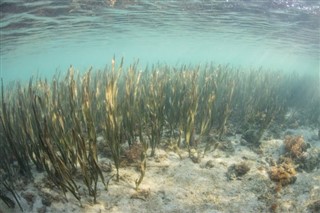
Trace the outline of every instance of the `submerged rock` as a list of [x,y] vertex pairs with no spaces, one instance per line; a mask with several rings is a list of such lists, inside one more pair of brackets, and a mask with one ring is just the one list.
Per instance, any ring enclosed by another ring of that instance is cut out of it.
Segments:
[[198,152],[196,152],[198,151],[194,149],[190,149],[190,156],[191,160],[195,163],[200,163],[201,162],[201,158]]
[[214,166],[214,161],[212,160],[208,160],[210,161],[207,161],[206,165],[205,163],[205,168],[213,168]]
[[250,169],[250,168],[247,163],[243,162],[242,162],[238,164],[233,164],[229,167],[227,172],[226,175],[229,180],[240,179],[240,177],[246,174]]
[[217,147],[219,149],[229,154],[233,154],[235,151],[235,149],[231,141],[229,140],[225,141],[224,141],[218,144]]
[[258,131],[256,130],[251,129],[247,130],[243,135],[242,138],[247,142],[250,144],[255,145],[259,145],[259,140]]
[[312,212],[320,212],[320,200],[317,200],[312,202],[308,205],[308,209]]
[[316,148],[313,148],[304,153],[304,154],[297,162],[299,165],[299,169],[302,169],[306,171],[307,172],[312,172],[314,169],[319,168],[320,168],[320,149]]

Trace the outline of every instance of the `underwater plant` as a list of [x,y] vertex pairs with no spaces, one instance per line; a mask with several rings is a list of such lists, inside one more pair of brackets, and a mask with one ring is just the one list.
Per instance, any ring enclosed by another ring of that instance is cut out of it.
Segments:
[[298,159],[302,157],[303,157],[304,152],[306,151],[307,147],[306,143],[304,141],[303,136],[287,136],[284,141],[285,149],[288,153],[291,158],[294,159]]
[[165,89],[165,106],[164,114],[166,123],[165,124],[165,128],[167,128],[169,132],[169,138],[171,139],[175,136],[175,132],[178,128],[179,122],[180,124],[181,114],[177,109],[181,108],[181,104],[184,96],[184,88],[180,85],[184,82],[179,78],[179,72],[177,69],[173,69],[173,71],[170,70],[170,68],[164,68],[167,73],[170,73],[167,75],[169,75]]
[[139,94],[141,86],[140,84],[140,80],[142,73],[142,72],[137,73],[137,68],[138,62],[136,62],[136,63],[130,66],[128,70],[125,74],[125,78],[124,87],[125,87],[124,96],[121,103],[122,107],[123,122],[123,126],[125,133],[129,146],[131,146],[135,140],[135,139],[137,135],[137,130],[138,120],[142,117],[143,117],[140,113],[139,108],[140,94]]
[[90,195],[94,197],[94,203],[96,203],[97,191],[97,184],[99,176],[105,187],[104,177],[100,168],[98,164],[97,147],[97,139],[94,121],[93,120],[90,109],[92,105],[91,102],[91,94],[89,89],[90,81],[90,71],[84,76],[82,86],[83,84],[82,101],[82,111],[84,119],[84,123],[86,124],[88,137],[87,138],[88,142],[86,144],[83,138],[78,135],[80,143],[78,147],[78,161],[80,165],[83,176],[84,182],[88,189]]
[[104,131],[107,142],[111,152],[112,156],[117,172],[116,178],[118,182],[119,180],[120,154],[121,148],[121,143],[124,139],[123,119],[118,101],[119,98],[118,93],[118,80],[120,76],[122,71],[123,59],[122,59],[120,64],[118,70],[115,70],[115,60],[113,57],[111,71],[107,77],[106,81],[107,81],[105,93],[106,110],[105,113],[105,127]]
[[214,115],[213,115],[215,100],[216,102],[216,83],[214,79],[213,73],[209,74],[210,73],[212,68],[207,71],[208,68],[205,67],[204,70],[199,77],[199,100],[197,116],[198,130],[200,137],[203,136],[207,136],[210,132],[211,129],[213,125],[213,121]]
[[63,160],[67,157],[61,153],[61,155],[56,155],[57,152],[55,144],[50,136],[49,129],[48,119],[39,115],[43,112],[40,107],[42,103],[41,98],[36,96],[32,107],[36,125],[36,131],[38,132],[39,148],[43,151],[42,158],[43,164],[46,171],[50,180],[60,189],[65,193],[69,191],[73,194],[76,199],[81,203],[81,198],[78,191],[78,187],[76,183],[72,174],[72,171],[67,167],[67,162]]
[[[238,117],[239,121],[245,124],[243,130],[243,136],[245,140],[250,143],[258,146],[264,133],[269,127],[272,121],[277,120],[280,125],[288,108],[286,106],[287,99],[282,92],[284,83],[283,76],[276,72],[271,72],[265,73],[261,69],[255,72],[254,69],[247,74],[243,73],[245,79],[241,79],[240,84],[240,92],[238,91],[235,99],[240,102],[235,106],[237,107],[235,111]],[[249,82],[255,82],[254,84],[250,84]]]
[[144,79],[144,85],[143,93],[146,103],[144,104],[147,115],[147,122],[149,127],[146,131],[148,136],[151,149],[151,156],[154,156],[156,147],[160,144],[161,137],[164,124],[165,94],[165,83],[167,78],[164,73],[160,73],[156,68],[151,71],[150,78],[148,73],[149,71],[145,71],[147,77],[149,77],[148,82]]
[[142,152],[141,150],[140,159],[141,160],[140,167],[140,176],[139,178],[135,180],[136,189],[137,191],[144,177],[146,171],[147,165],[147,158],[148,142],[146,141],[145,140],[142,134],[142,125],[143,124],[139,123],[139,133],[140,143],[142,144],[143,148]]
[[[174,67],[163,64],[157,64],[142,71],[138,71],[138,61],[131,65],[125,70],[123,66],[123,57],[118,67],[113,57],[111,65],[104,70],[96,72],[91,68],[81,76],[71,65],[66,75],[61,77],[59,72],[50,80],[32,76],[28,83],[14,82],[5,86],[1,81],[0,116],[0,152],[2,159],[0,163],[1,179],[2,183],[6,182],[8,187],[1,188],[0,198],[12,206],[15,189],[15,181],[19,175],[31,181],[34,165],[38,172],[44,172],[51,183],[65,194],[70,192],[81,204],[82,195],[79,191],[79,186],[83,183],[89,196],[93,197],[94,204],[98,199],[98,180],[106,187],[112,177],[105,183],[104,174],[99,163],[99,155],[104,154],[113,160],[116,170],[116,178],[119,182],[120,159],[128,157],[121,153],[138,146],[135,157],[139,156],[139,176],[135,181],[135,187],[138,192],[147,170],[147,154],[155,155],[157,147],[168,141],[175,151],[186,148],[193,163],[197,163],[201,161],[197,144],[206,143],[204,154],[212,145],[214,150],[221,147],[228,147],[228,143],[219,141],[229,133],[239,132],[249,142],[258,146],[265,131],[276,121],[277,125],[286,124],[286,111],[291,110],[295,113],[292,117],[319,128],[319,101],[316,80],[307,88],[306,79],[296,75],[262,70],[238,70],[228,66],[217,65],[191,66],[184,65]],[[295,181],[295,172],[293,164],[283,162],[269,170],[270,178],[282,184]],[[291,158],[299,158],[305,154],[305,146],[301,139],[292,137],[285,140],[286,151]],[[239,165],[232,168],[240,171],[234,175],[239,177],[249,168]],[[299,90],[306,91],[306,97],[297,100],[295,95]],[[97,137],[105,137],[98,142]],[[309,153],[313,156],[318,156],[317,153]]]
[[296,180],[297,179],[296,175],[297,173],[295,169],[295,167],[291,159],[287,158],[280,164],[275,166],[272,166],[269,171],[269,175],[270,179],[278,183],[278,187],[285,186],[289,184],[293,184]]
[[216,122],[218,138],[220,139],[224,136],[227,131],[227,122],[233,110],[232,101],[233,100],[236,83],[236,78],[237,80],[235,73],[227,66],[218,66],[217,68],[213,69],[216,95],[215,108]]
[[[18,196],[13,188],[14,188],[11,183],[11,185],[6,181],[2,180],[2,184],[3,188],[0,188],[0,199],[10,208],[14,208],[15,206],[15,202],[13,201],[15,200],[19,207],[22,212],[23,210],[23,209],[18,199]],[[9,196],[6,195],[5,190],[9,192],[14,198],[14,200],[12,200]]]
[[182,85],[181,85],[183,89],[182,98],[179,109],[181,114],[180,113],[179,133],[180,131],[178,146],[180,146],[181,142],[181,133],[184,132],[185,144],[190,154],[190,146],[195,146],[195,136],[196,118],[198,106],[199,91],[197,82],[199,66],[194,70],[186,70],[186,67],[183,67],[180,73],[180,79],[182,79]]
[[20,169],[20,173],[26,176],[31,176],[31,170],[29,162],[29,157],[25,151],[27,148],[25,143],[17,138],[20,134],[16,131],[19,131],[19,123],[15,122],[17,118],[17,114],[16,109],[14,105],[16,101],[15,99],[11,106],[11,104],[5,102],[3,83],[3,81],[1,78],[1,110],[0,119],[1,127],[1,132],[3,135],[6,143],[3,143],[4,148],[15,158],[18,163]]

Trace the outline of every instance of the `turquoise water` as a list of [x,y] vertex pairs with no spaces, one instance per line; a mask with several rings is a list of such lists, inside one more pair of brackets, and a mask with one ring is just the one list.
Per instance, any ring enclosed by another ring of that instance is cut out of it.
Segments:
[[253,1],[198,1],[194,0],[180,1],[135,1],[131,0],[121,1],[76,0],[64,1],[26,1],[2,1],[0,18],[1,48],[0,56],[1,63],[0,72],[1,76],[5,81],[27,79],[31,76],[37,74],[48,77],[58,70],[64,72],[71,64],[80,71],[84,71],[92,66],[96,69],[103,69],[106,64],[110,64],[111,60],[114,55],[119,59],[124,56],[127,65],[139,59],[141,68],[146,65],[159,62],[172,65],[205,63],[209,62],[226,64],[247,69],[262,67],[266,69],[301,72],[315,74],[319,74],[320,46],[320,1],[309,1],[293,0],[281,1],[277,0]]

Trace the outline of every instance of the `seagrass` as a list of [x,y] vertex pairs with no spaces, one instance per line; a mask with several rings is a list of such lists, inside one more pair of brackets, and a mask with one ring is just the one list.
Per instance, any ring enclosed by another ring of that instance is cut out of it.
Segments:
[[[1,81],[0,126],[0,147],[3,160],[0,167],[8,177],[23,176],[31,180],[33,164],[39,172],[44,172],[51,182],[64,193],[69,192],[81,203],[81,197],[79,191],[80,181],[84,184],[88,195],[93,197],[93,203],[98,201],[98,184],[100,180],[106,189],[114,174],[110,175],[106,185],[105,180],[106,173],[101,170],[99,156],[103,151],[98,149],[98,135],[104,137],[99,146],[109,150],[116,170],[116,180],[119,180],[121,175],[119,171],[123,151],[136,143],[140,143],[143,149],[140,154],[139,177],[133,182],[137,191],[143,182],[148,168],[147,155],[156,156],[156,149],[169,141],[177,149],[186,149],[197,148],[197,143],[206,143],[204,153],[208,151],[212,145],[214,150],[223,142],[226,134],[238,129],[245,131],[253,129],[257,132],[256,140],[261,142],[264,132],[275,122],[281,125],[301,113],[306,118],[305,122],[319,127],[320,103],[319,82],[296,74],[261,70],[239,70],[226,65],[207,64],[202,66],[183,65],[174,67],[164,64],[155,64],[144,69],[140,68],[138,61],[125,69],[123,59],[117,64],[114,57],[110,66],[103,70],[95,71],[91,68],[82,75],[71,66],[64,77],[59,72],[51,79],[43,79],[34,76],[25,84],[18,82],[11,83],[6,86]],[[14,178],[8,178],[10,189],[14,192]],[[10,206],[12,204],[2,192],[2,197]],[[286,116],[289,110],[293,111],[291,118]],[[18,166],[18,173],[14,166],[15,161]],[[297,92],[305,95],[296,97]]]

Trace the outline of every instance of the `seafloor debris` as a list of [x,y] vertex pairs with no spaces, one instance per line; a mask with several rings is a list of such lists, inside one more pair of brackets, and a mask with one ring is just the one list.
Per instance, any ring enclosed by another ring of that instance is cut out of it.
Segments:
[[229,167],[226,175],[229,180],[239,179],[239,178],[247,173],[250,169],[250,168],[246,162],[242,162],[238,164],[233,164]]
[[270,179],[276,182],[277,182],[283,186],[294,183],[296,180],[296,171],[293,163],[291,159],[287,158],[285,158],[282,163],[276,166],[272,166],[269,172],[269,175]]

